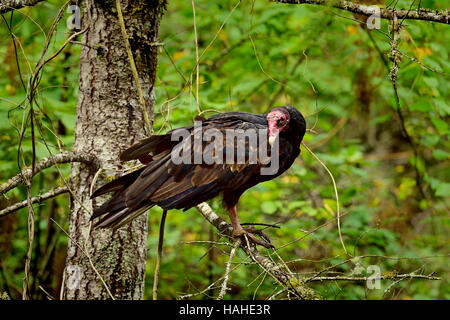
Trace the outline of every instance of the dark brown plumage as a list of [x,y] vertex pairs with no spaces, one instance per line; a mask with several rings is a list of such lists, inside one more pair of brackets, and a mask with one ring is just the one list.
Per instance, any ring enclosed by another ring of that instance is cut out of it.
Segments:
[[[98,227],[119,227],[130,221],[156,204],[166,210],[175,209],[188,209],[222,194],[224,204],[230,211],[235,237],[255,231],[242,228],[237,220],[236,204],[244,191],[261,182],[273,179],[288,169],[300,152],[300,145],[306,129],[305,119],[294,107],[286,106],[273,109],[269,114],[253,114],[241,112],[233,112],[220,114],[202,120],[202,133],[209,129],[219,130],[223,135],[222,152],[225,160],[227,154],[232,148],[236,149],[236,143],[227,140],[226,130],[268,129],[270,135],[279,136],[279,169],[271,175],[260,175],[261,168],[271,165],[262,163],[259,155],[255,164],[248,160],[251,146],[246,139],[244,151],[246,155],[246,163],[176,164],[171,160],[171,152],[180,142],[171,140],[171,135],[184,128],[194,135],[194,127],[179,128],[162,135],[154,135],[139,142],[123,152],[119,158],[124,161],[139,159],[145,166],[103,186],[94,192],[91,198],[115,191],[111,199],[95,210],[91,219],[100,218],[94,225]],[[215,143],[215,138],[203,143],[203,148]],[[267,247],[267,243],[259,241],[249,234],[250,239]],[[188,150],[193,161],[194,143]]]

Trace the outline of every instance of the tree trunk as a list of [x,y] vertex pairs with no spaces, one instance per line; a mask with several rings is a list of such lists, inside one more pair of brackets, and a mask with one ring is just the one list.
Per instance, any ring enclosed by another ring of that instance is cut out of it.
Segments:
[[[144,136],[144,121],[138,94],[126,52],[114,1],[99,1],[89,0],[84,2],[84,11],[82,28],[88,26],[87,32],[83,35],[80,68],[79,92],[74,151],[91,153],[97,156],[103,169],[99,175],[94,187],[122,174],[127,166],[119,162],[119,153]],[[110,299],[106,284],[115,299],[143,299],[146,255],[147,215],[143,215],[129,224],[115,231],[107,230],[90,230],[90,217],[93,208],[97,207],[106,199],[91,201],[89,197],[96,169],[83,164],[73,164],[71,175],[71,188],[74,192],[71,201],[69,221],[69,240],[65,274],[64,299]],[[165,1],[135,1],[121,0],[121,6],[132,51],[135,58],[140,80],[150,119],[153,119],[153,89],[157,60],[157,48],[153,45],[158,39],[159,24],[165,5]],[[90,256],[91,262],[85,252]]]

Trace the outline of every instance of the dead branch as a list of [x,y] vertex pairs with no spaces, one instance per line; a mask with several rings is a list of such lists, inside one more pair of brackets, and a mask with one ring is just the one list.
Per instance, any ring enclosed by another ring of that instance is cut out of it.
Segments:
[[93,155],[85,153],[69,152],[62,153],[47,157],[36,163],[34,171],[30,168],[23,170],[21,174],[20,173],[10,179],[6,182],[0,186],[0,194],[3,194],[23,183],[32,176],[43,170],[52,166],[57,163],[64,163],[81,162],[87,164],[94,164],[97,168],[99,165],[97,158]]
[[228,289],[227,286],[230,273],[231,266],[233,258],[237,250],[241,245],[241,239],[237,239],[230,253],[228,262],[227,262],[226,266],[226,270],[224,278],[219,295],[217,299],[218,300],[223,300],[223,298],[225,294]]
[[[32,198],[31,199],[31,204],[38,203],[40,203],[46,200],[57,196],[61,194],[66,193],[69,191],[67,187],[63,186],[65,187],[59,187],[51,190],[44,194],[36,196]],[[28,204],[28,200],[24,200],[24,201],[16,203],[4,209],[0,210],[0,218],[5,216],[18,210],[27,206]]]
[[[299,299],[310,300],[315,300],[320,299],[320,296],[312,289],[304,285],[303,281],[298,279],[292,274],[284,270],[282,266],[277,264],[267,257],[260,254],[254,245],[248,245],[248,243],[242,242],[240,248],[255,262],[266,272],[268,273],[276,280],[285,287],[288,291]],[[222,234],[230,238],[230,240],[234,242],[232,235],[233,230],[232,226],[215,213],[207,203],[201,203],[196,207],[207,221],[213,225]]]
[[403,19],[430,21],[440,23],[449,24],[449,10],[442,11],[426,9],[412,10],[400,10],[384,8],[380,8],[379,12],[375,12],[373,7],[348,1],[336,0],[337,1],[329,0],[270,0],[274,2],[292,4],[306,4],[328,6],[366,16],[371,16],[379,13],[379,18],[392,20],[396,15],[398,19]]
[[44,1],[42,0],[1,0],[0,3],[0,14],[3,14],[13,10],[22,9],[20,8],[26,7],[33,6],[39,2]]
[[441,278],[430,275],[426,275],[410,273],[411,274],[392,274],[382,275],[378,277],[362,277],[340,276],[330,276],[316,277],[308,278],[307,281],[315,282],[328,281],[348,281],[365,282],[369,280],[397,280],[414,279],[441,280]]

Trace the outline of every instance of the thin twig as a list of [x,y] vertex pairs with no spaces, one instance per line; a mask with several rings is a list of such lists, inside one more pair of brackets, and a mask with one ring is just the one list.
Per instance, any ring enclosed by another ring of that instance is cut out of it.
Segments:
[[422,186],[422,176],[419,170],[418,165],[418,161],[419,153],[416,145],[408,131],[406,127],[399,96],[398,91],[397,81],[397,77],[399,69],[400,57],[401,54],[398,49],[399,36],[402,25],[398,21],[397,14],[396,16],[395,11],[392,22],[392,28],[391,57],[393,64],[389,74],[390,79],[392,83],[394,94],[396,106],[396,110],[400,121],[402,132],[405,138],[410,145],[413,150],[414,154],[414,167],[416,175],[416,184],[419,192],[422,198],[426,198],[425,193]]
[[22,300],[27,300],[31,298],[28,294],[29,288],[29,275],[32,255],[34,238],[34,209],[32,205],[31,192],[31,181],[27,181],[27,197],[26,204],[29,210],[28,219],[28,248],[26,256],[24,271],[25,271],[25,275],[23,285]]
[[[88,164],[95,164],[96,167],[98,167],[99,163],[97,159],[94,155],[86,153],[74,152],[66,152],[47,157],[37,162],[35,166],[34,175],[41,171],[52,166],[56,163],[65,163],[80,162]],[[11,178],[6,182],[0,186],[0,194],[3,194],[25,182],[24,179],[31,177],[33,173],[31,168],[22,170],[22,174],[19,174]]]
[[320,164],[327,172],[329,175],[332,181],[335,193],[336,201],[337,212],[336,213],[337,218],[337,222],[339,237],[342,246],[346,254],[349,255],[342,237],[340,219],[340,210],[339,197],[336,183],[333,175],[326,165],[319,159],[312,150],[308,148],[306,144],[302,142],[302,144],[310,153]]
[[39,284],[39,289],[43,291],[46,295],[49,300],[55,300],[55,298],[49,293],[40,285]]
[[[51,190],[46,193],[31,198],[31,204],[38,203],[42,202],[43,201],[57,196],[58,195],[68,192],[68,188],[64,186],[65,187],[59,187]],[[4,209],[0,210],[0,218],[12,213],[18,210],[27,206],[28,202],[28,200],[24,200],[26,201],[19,202],[12,205]]]
[[196,19],[196,15],[195,4],[194,0],[191,0],[193,13],[194,36],[195,41],[196,57],[196,93],[195,98],[197,111],[200,115],[201,111],[199,104],[199,56],[198,39],[197,30]]
[[250,19],[250,24],[248,32],[248,36],[253,48],[254,54],[259,67],[263,74],[270,79],[270,80],[283,86],[289,87],[287,84],[280,81],[274,78],[267,72],[265,70],[259,58],[258,52],[252,36],[251,33],[252,33],[253,25],[253,12],[255,0],[253,0],[252,5]]
[[330,276],[316,277],[308,278],[307,281],[315,282],[330,281],[349,281],[364,282],[368,280],[397,280],[414,279],[441,280],[441,278],[429,275],[423,275],[411,273],[409,274],[398,274],[390,275],[392,274],[383,275],[376,277],[362,277],[340,276]]
[[161,219],[159,235],[158,246],[158,250],[156,260],[153,288],[153,300],[157,300],[158,287],[159,277],[160,266],[161,262],[163,245],[164,239],[164,232],[165,222],[167,214],[167,210],[163,210],[162,216]]
[[228,288],[227,287],[229,277],[230,273],[230,269],[232,262],[232,261],[237,250],[241,245],[241,239],[237,239],[235,242],[233,247],[230,253],[228,261],[226,265],[226,269],[224,279],[222,284],[221,289],[217,298],[217,300],[222,300]]
[[[99,278],[106,290],[108,294],[112,300],[116,300],[115,299],[110,290],[108,286],[101,275],[98,271],[93,262],[90,255],[87,250],[87,246],[82,246],[76,241],[77,240],[72,238],[69,234],[61,225],[57,223],[54,219],[50,218],[50,220],[56,224],[61,230],[61,231],[65,233],[68,238],[75,243],[75,244],[88,259],[91,267],[96,274]],[[64,270],[63,277],[63,282],[61,288],[61,293],[65,292],[64,291],[63,288],[65,276],[65,272]]]
[[145,127],[148,135],[152,134],[152,127],[149,116],[147,112],[147,109],[138,73],[136,66],[130,46],[122,12],[121,7],[120,0],[116,0],[115,2],[118,15],[119,22],[121,29],[121,31],[124,41],[125,48],[128,56],[130,65],[133,75],[138,93],[143,115],[144,119]]

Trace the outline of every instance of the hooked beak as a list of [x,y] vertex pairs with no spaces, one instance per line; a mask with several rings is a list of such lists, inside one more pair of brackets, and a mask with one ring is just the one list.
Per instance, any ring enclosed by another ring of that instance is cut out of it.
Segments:
[[268,139],[268,143],[269,143],[272,148],[276,140],[277,139],[280,132],[279,132],[278,128],[272,128],[270,131]]
[[273,146],[273,145],[276,139],[276,136],[270,136],[268,140],[269,143],[272,148]]
[[280,130],[277,126],[277,124],[276,120],[268,120],[268,126],[269,130],[268,135],[268,142],[272,148],[274,144],[276,140],[276,139],[280,132]]

